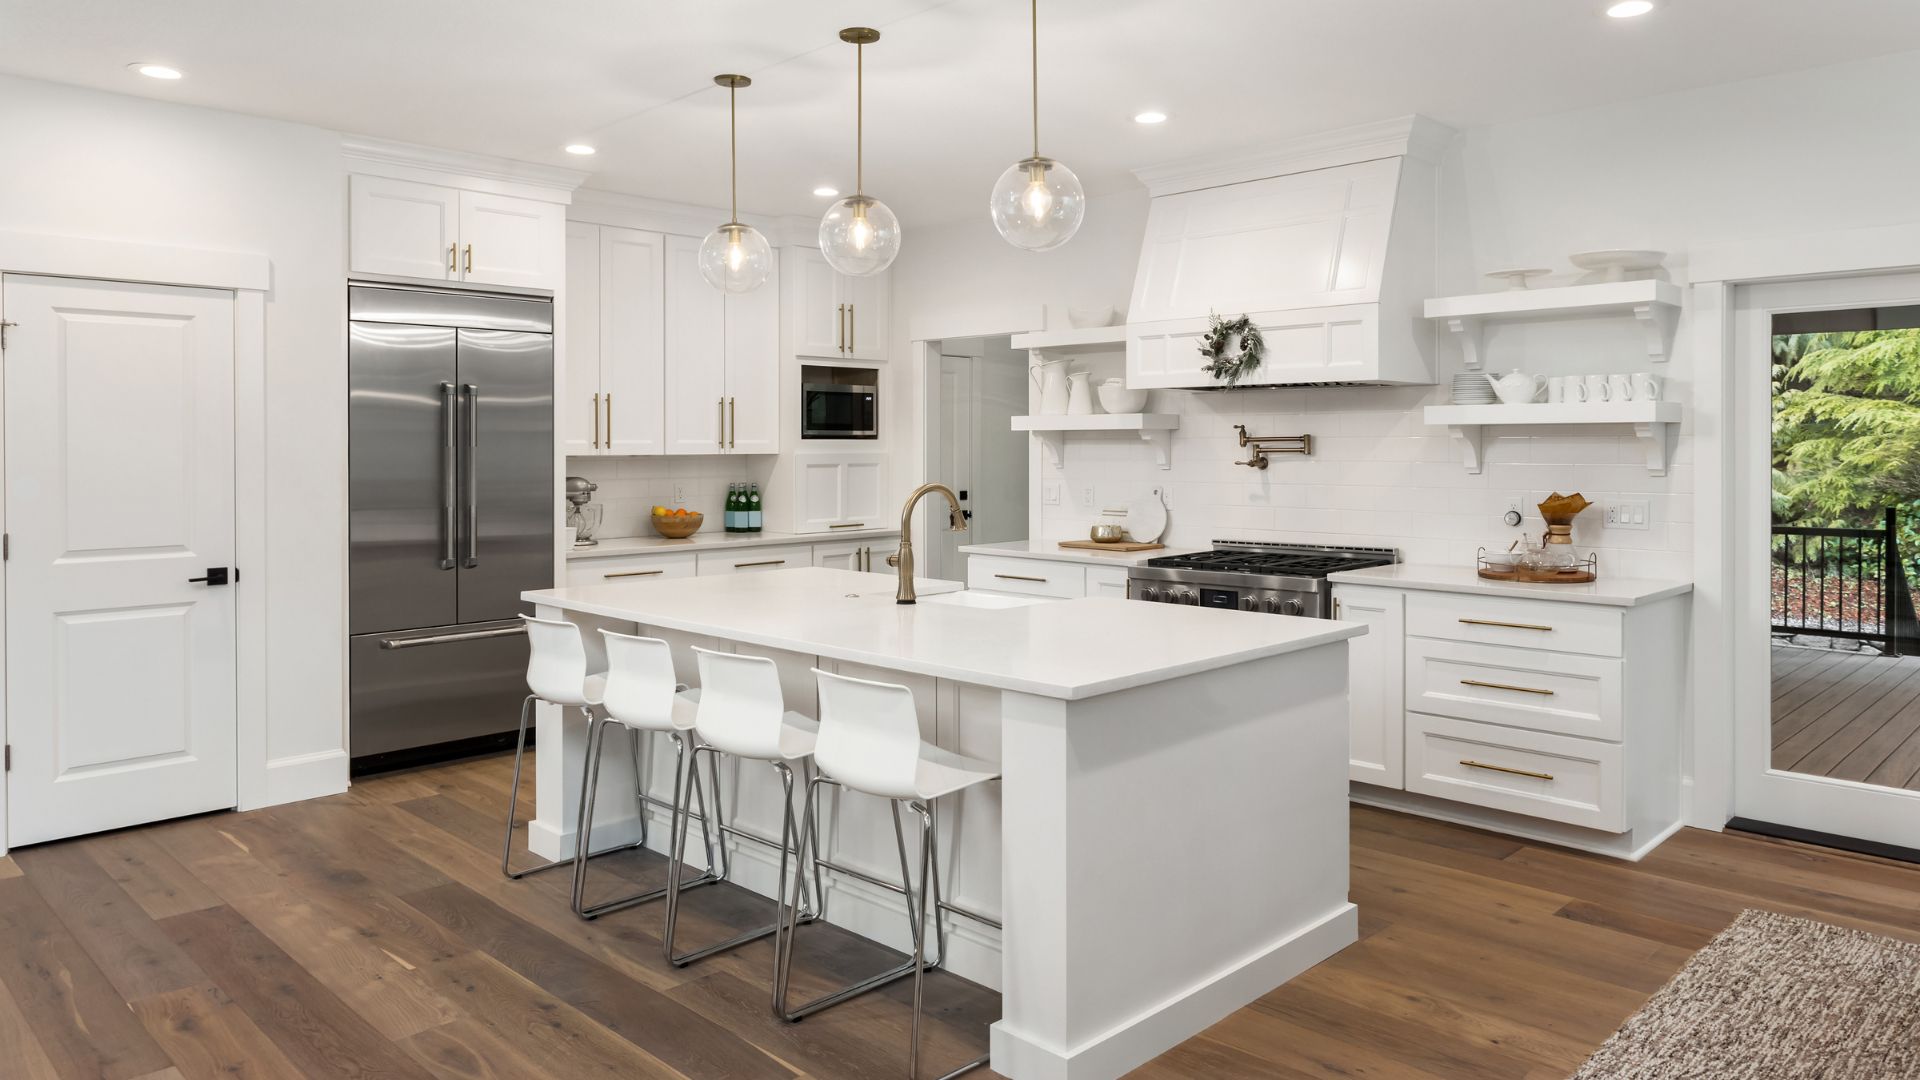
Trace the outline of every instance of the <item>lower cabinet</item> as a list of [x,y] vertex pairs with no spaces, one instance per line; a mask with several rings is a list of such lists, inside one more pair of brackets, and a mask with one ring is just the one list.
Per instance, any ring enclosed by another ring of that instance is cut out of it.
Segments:
[[1621,832],[1627,828],[1621,770],[1622,744],[1409,712],[1407,719],[1406,790],[1608,832]]
[[897,549],[897,538],[890,537],[879,540],[867,539],[815,544],[812,548],[814,566],[861,572],[884,572],[888,570],[884,560]]
[[1334,588],[1333,619],[1366,624],[1368,633],[1348,641],[1350,728],[1349,779],[1394,788],[1402,787],[1404,772],[1405,711],[1403,697],[1404,595],[1398,590],[1342,585]]
[[1128,599],[1128,576],[1125,568],[1111,567],[1086,567],[1085,572],[1085,595],[1091,597],[1103,597],[1119,599]]
[[752,547],[738,550],[723,549],[702,551],[696,554],[697,572],[700,576],[766,571],[814,565],[811,545],[786,545],[780,546]]
[[1041,559],[1011,558],[970,554],[967,561],[967,584],[969,589],[1033,596],[1075,598],[1087,595],[1086,567],[1076,563],[1057,562]]
[[696,558],[693,552],[631,556],[585,557],[569,560],[566,567],[566,584],[570,587],[604,584],[625,581],[638,581],[696,576]]
[[819,566],[853,571],[888,572],[884,559],[897,548],[897,533],[886,536],[815,544],[803,543],[625,555],[575,557],[567,562],[565,582],[569,587],[721,574],[743,573],[796,567]]

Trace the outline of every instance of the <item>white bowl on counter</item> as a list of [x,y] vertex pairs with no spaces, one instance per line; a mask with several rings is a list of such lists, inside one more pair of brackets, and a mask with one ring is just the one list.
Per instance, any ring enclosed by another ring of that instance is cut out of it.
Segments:
[[1148,391],[1127,388],[1123,379],[1114,378],[1102,381],[1097,387],[1098,399],[1104,411],[1110,414],[1130,414],[1142,412],[1148,403]]
[[1103,327],[1114,325],[1118,319],[1118,310],[1110,305],[1103,307],[1068,307],[1067,315],[1070,326],[1080,329]]

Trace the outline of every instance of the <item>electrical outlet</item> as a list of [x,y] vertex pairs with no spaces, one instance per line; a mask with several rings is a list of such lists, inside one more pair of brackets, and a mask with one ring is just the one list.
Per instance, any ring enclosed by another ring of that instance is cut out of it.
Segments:
[[1050,481],[1043,483],[1042,498],[1043,505],[1058,506],[1061,502],[1061,487],[1059,483]]
[[1604,527],[1610,529],[1626,529],[1645,530],[1649,528],[1649,503],[1645,501],[1620,501],[1607,504],[1604,519]]
[[1518,527],[1524,522],[1525,514],[1525,497],[1520,495],[1509,496],[1501,515],[1502,524],[1511,527]]
[[1097,502],[1096,488],[1092,485],[1087,485],[1083,487],[1082,504],[1082,508],[1090,510],[1096,508]]
[[672,499],[674,507],[684,507],[686,504],[686,485],[682,482],[674,482],[672,490]]

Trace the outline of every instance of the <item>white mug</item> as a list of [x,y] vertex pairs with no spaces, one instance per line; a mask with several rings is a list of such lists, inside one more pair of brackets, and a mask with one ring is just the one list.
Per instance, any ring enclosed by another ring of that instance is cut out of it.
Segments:
[[1567,399],[1568,386],[1569,378],[1564,376],[1548,378],[1547,389],[1547,399],[1549,403],[1564,403]]
[[1650,373],[1636,373],[1632,378],[1634,399],[1644,401],[1656,401],[1660,399],[1661,387],[1660,379]]
[[1601,403],[1610,401],[1609,387],[1607,378],[1602,375],[1595,374],[1584,376],[1581,382],[1582,391],[1579,400],[1584,403]]
[[1607,378],[1609,400],[1621,402],[1634,400],[1634,388],[1631,376],[1624,374],[1612,374]]

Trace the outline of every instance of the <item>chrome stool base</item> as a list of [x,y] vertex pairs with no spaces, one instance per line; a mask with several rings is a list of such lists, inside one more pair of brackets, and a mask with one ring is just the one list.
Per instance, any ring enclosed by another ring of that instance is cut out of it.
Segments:
[[[556,868],[575,866],[579,856],[544,861],[536,865],[517,870],[511,869],[511,859],[513,832],[517,824],[518,790],[522,774],[526,736],[533,704],[542,699],[530,694],[523,701],[516,744],[513,775],[501,863],[502,875],[511,880],[518,880]],[[642,847],[645,843],[644,825],[641,840],[600,851],[589,852],[589,858]],[[589,725],[593,724],[592,711],[588,708]]]
[[[691,784],[692,798],[698,802],[708,865],[698,878],[678,884],[681,891],[725,880],[731,868],[723,853],[717,860],[715,840],[698,774],[685,771],[686,743],[679,731],[667,732],[676,747],[673,802],[664,802],[645,793],[645,775],[641,769],[639,748],[643,736],[651,732],[627,727],[632,740],[641,835],[636,847],[645,847],[648,805],[675,807],[680,801],[683,782]],[[608,728],[623,725],[613,719],[595,719],[590,716],[585,779],[576,831],[578,849],[589,851],[600,768]],[[587,871],[586,860],[576,859],[572,893],[572,911],[587,921],[667,896],[670,884],[590,905],[585,903]]]

